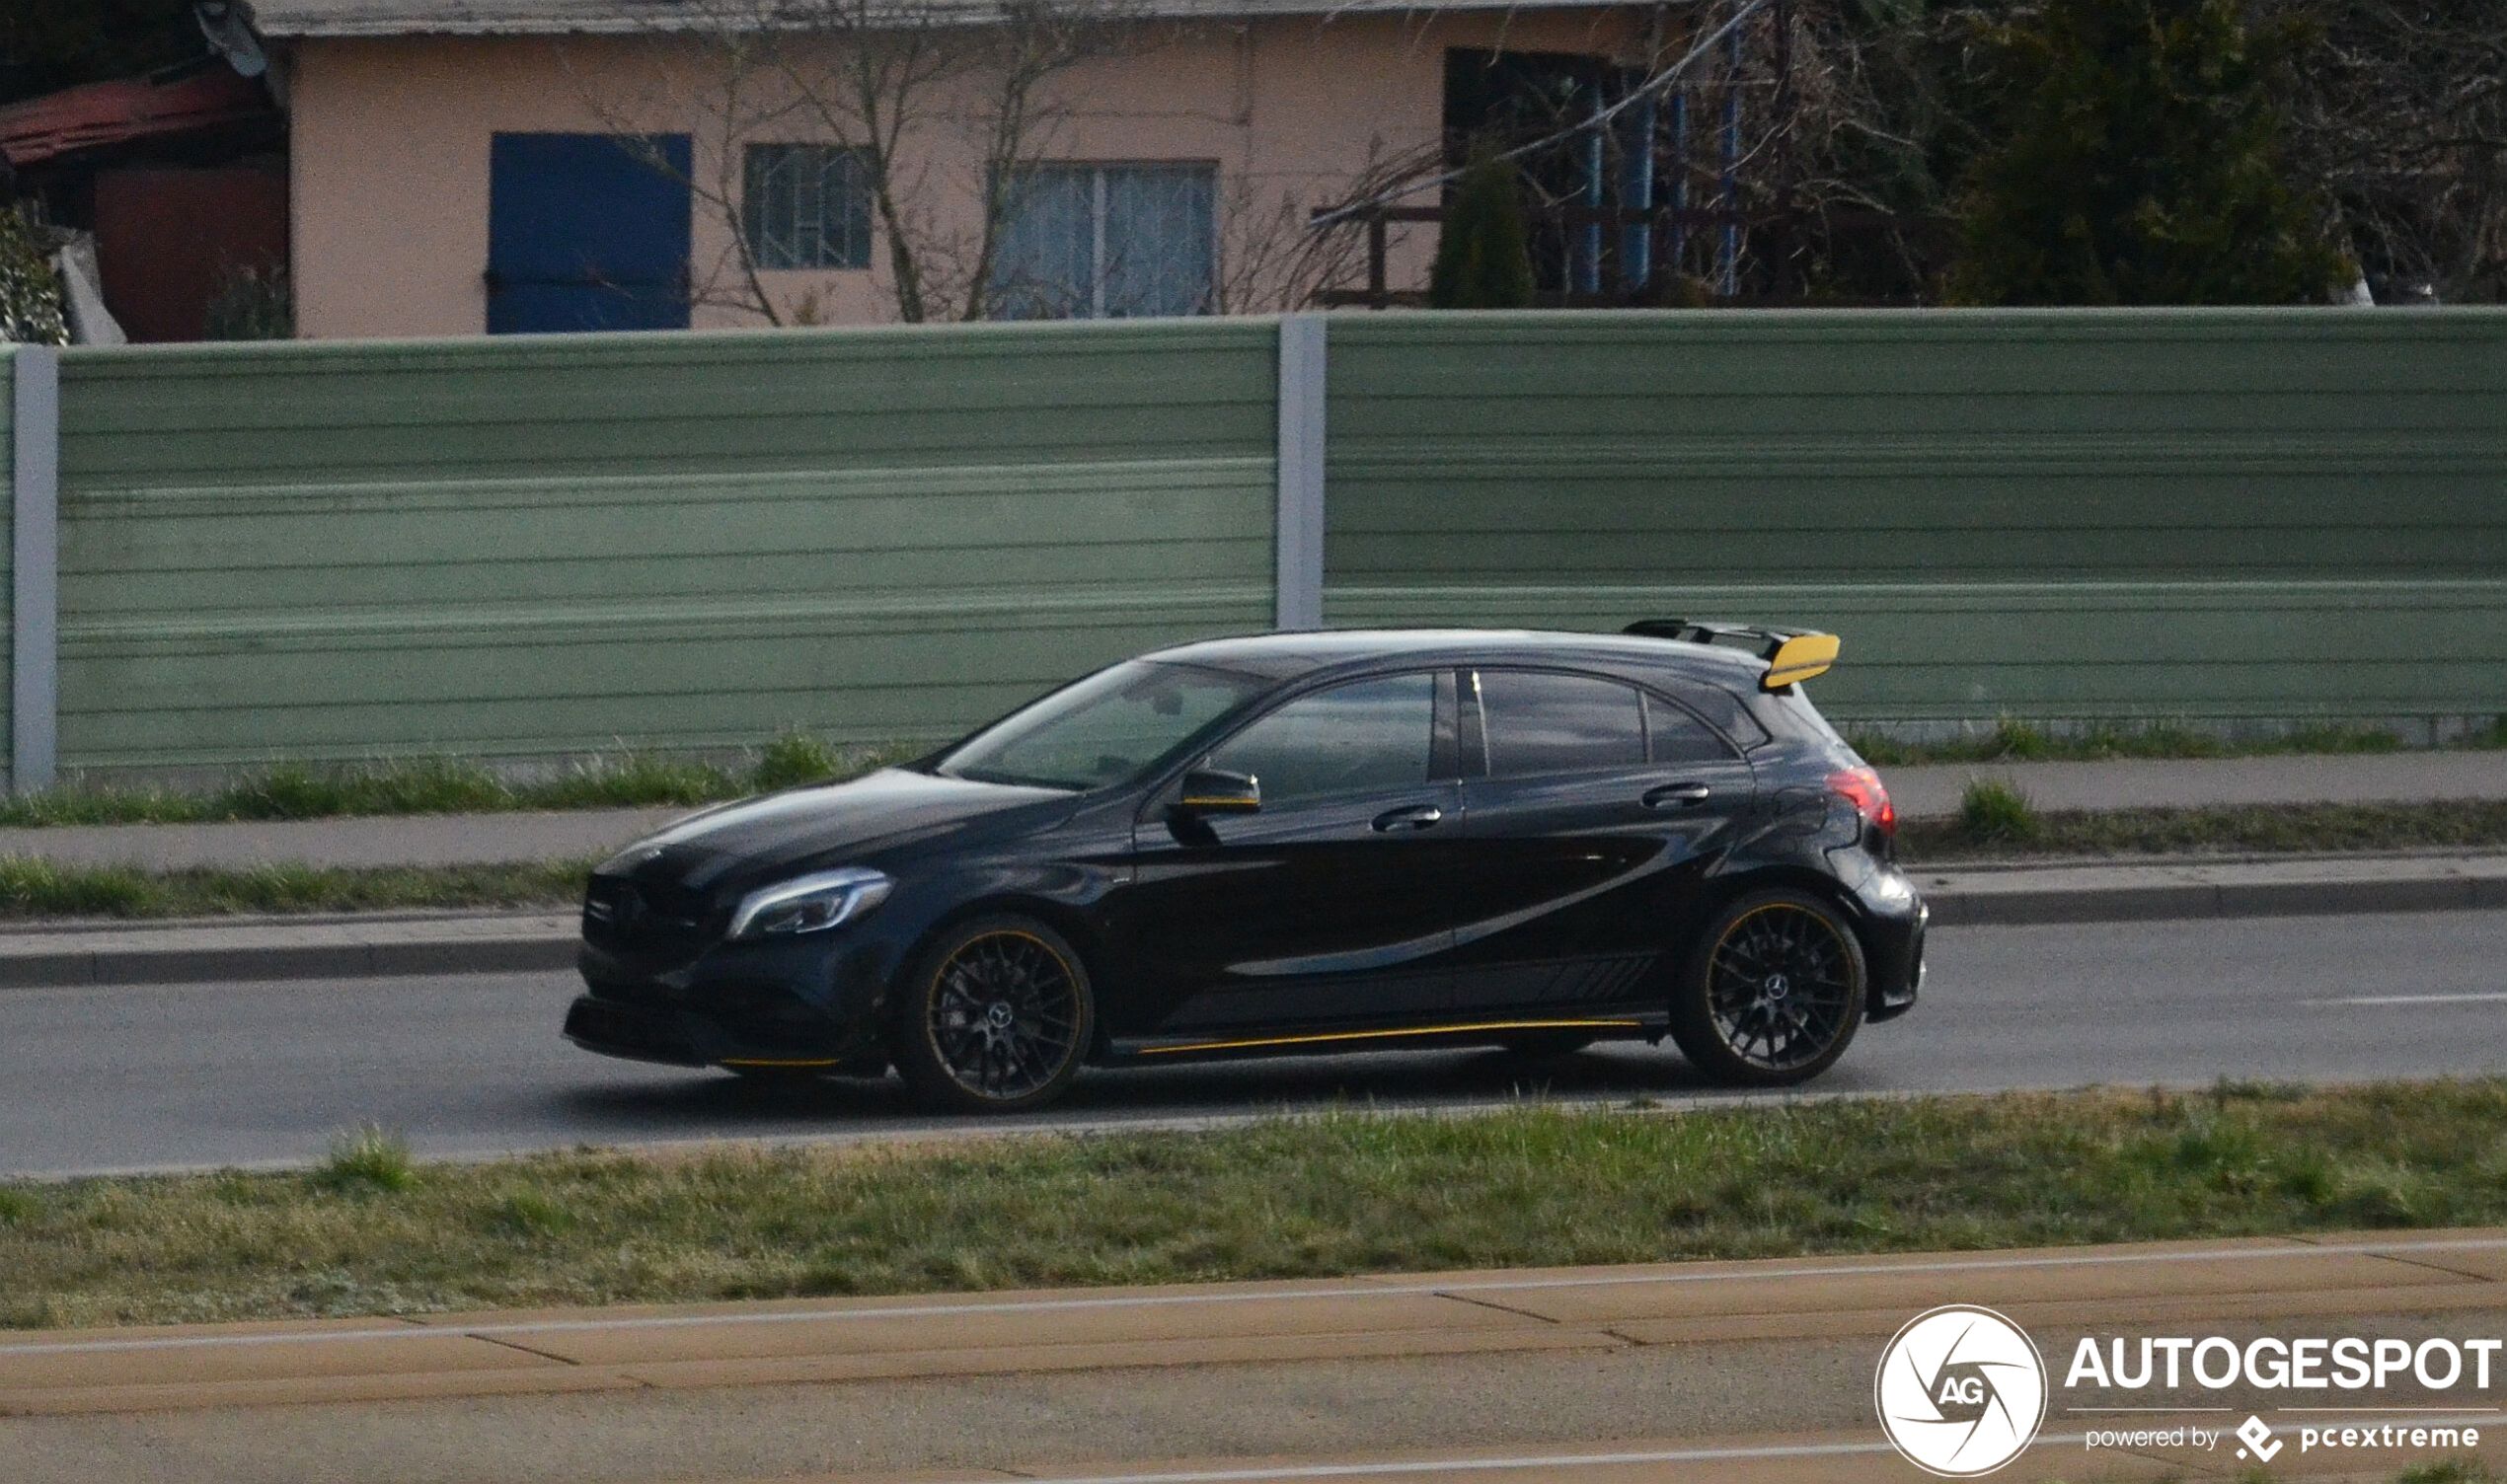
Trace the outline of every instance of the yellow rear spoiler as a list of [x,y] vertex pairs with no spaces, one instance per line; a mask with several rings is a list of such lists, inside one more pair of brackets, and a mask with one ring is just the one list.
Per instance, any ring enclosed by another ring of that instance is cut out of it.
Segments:
[[1717,643],[1748,649],[1768,661],[1769,668],[1761,678],[1761,688],[1773,692],[1821,675],[1832,667],[1840,650],[1840,639],[1835,634],[1809,631],[1662,619],[1637,621],[1622,631],[1628,634],[1701,643]]

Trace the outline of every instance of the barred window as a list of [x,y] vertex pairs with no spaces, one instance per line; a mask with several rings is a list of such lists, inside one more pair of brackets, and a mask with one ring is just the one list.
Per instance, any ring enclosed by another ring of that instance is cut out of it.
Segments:
[[1210,313],[1215,269],[1216,171],[1205,164],[1055,165],[1023,169],[1011,180],[991,289],[993,316],[1005,319],[1175,316]]
[[871,260],[871,203],[868,174],[855,150],[812,144],[750,144],[744,154],[743,229],[757,266],[762,269],[868,268]]

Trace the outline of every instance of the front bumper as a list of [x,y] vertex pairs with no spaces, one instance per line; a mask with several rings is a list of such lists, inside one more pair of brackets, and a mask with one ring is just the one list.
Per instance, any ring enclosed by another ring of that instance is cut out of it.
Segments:
[[874,945],[836,936],[772,944],[714,944],[684,963],[659,962],[586,940],[577,959],[586,990],[569,1008],[562,1034],[581,1048],[612,1057],[680,1066],[820,1067],[830,1071],[882,1071],[888,1062],[880,1027],[886,968]]

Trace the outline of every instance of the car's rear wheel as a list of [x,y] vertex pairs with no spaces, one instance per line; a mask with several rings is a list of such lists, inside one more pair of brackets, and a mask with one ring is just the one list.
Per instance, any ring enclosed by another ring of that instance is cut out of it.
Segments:
[[1006,915],[973,920],[950,929],[921,954],[908,982],[896,1046],[898,1068],[921,1101],[945,1110],[1008,1113],[1036,1108],[1056,1098],[1077,1075],[1094,1032],[1094,1002],[1089,977],[1078,953],[1051,928],[1031,918]]
[[1742,1085],[1783,1085],[1804,1081],[1826,1070],[1844,1053],[1863,1017],[1868,976],[1864,955],[1850,926],[1831,905],[1809,894],[1790,890],[1755,893],[1733,901],[1711,921],[1683,964],[1671,1005],[1671,1035],[1691,1062],[1715,1080]]

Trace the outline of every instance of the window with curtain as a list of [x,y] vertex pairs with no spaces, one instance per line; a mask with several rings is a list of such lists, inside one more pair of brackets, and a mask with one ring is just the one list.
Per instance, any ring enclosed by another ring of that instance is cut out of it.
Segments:
[[1054,165],[1021,169],[1010,184],[990,290],[993,316],[1000,319],[1113,318],[1206,314],[1212,307],[1215,267],[1216,169],[1207,164]]

